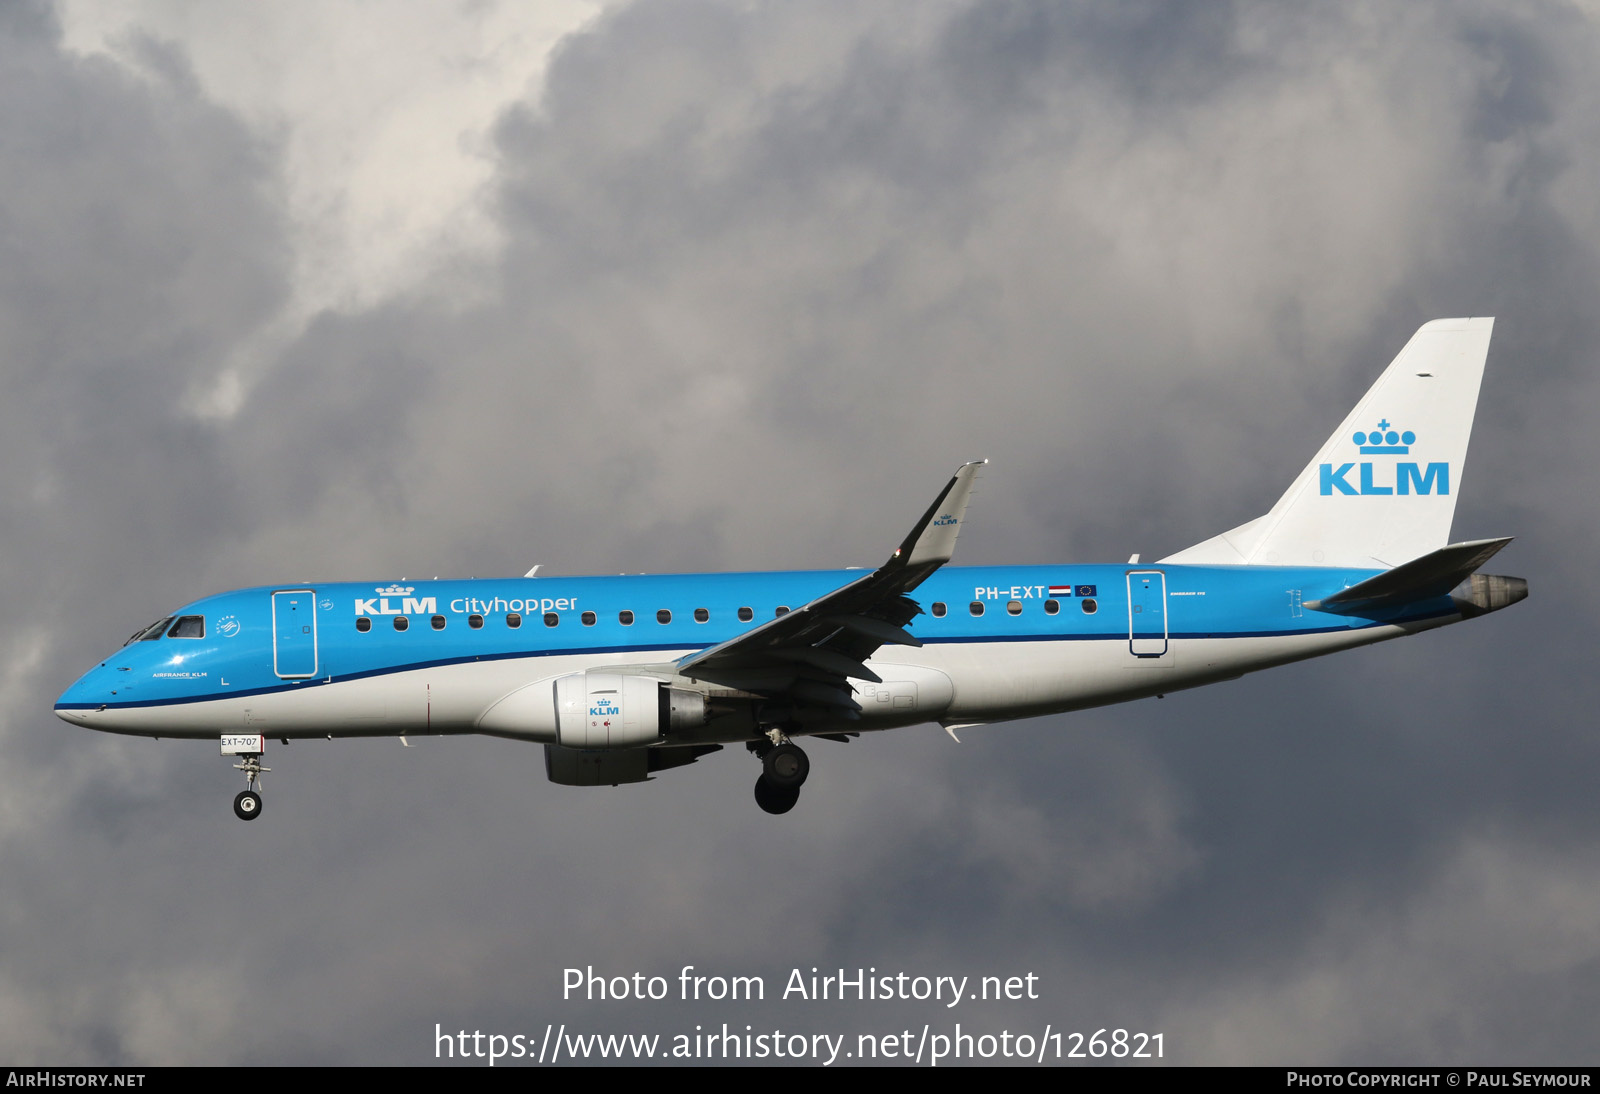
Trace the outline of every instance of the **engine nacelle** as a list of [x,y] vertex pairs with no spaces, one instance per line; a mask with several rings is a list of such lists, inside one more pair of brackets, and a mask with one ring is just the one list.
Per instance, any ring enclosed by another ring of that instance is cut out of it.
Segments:
[[558,727],[558,743],[565,747],[585,750],[623,748],[653,743],[660,738],[665,727],[660,711],[664,690],[659,681],[645,677],[597,672],[588,672],[559,678],[554,682]]
[[599,750],[637,747],[657,743],[668,732],[702,727],[710,717],[705,697],[697,692],[672,688],[656,678],[631,674],[590,671],[538,681],[506,696],[480,718],[477,729],[483,733],[545,742],[579,750]]

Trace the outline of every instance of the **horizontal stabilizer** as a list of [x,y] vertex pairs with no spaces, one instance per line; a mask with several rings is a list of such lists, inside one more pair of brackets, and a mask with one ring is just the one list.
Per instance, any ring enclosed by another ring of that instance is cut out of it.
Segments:
[[1361,615],[1447,595],[1511,541],[1510,537],[1449,545],[1384,572],[1326,598],[1306,602],[1305,607],[1312,610],[1345,615]]

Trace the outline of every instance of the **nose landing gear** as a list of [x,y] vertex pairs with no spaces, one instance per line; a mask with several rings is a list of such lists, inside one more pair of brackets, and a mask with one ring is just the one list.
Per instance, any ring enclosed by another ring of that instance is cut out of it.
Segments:
[[804,751],[777,730],[771,732],[772,744],[752,746],[762,761],[763,772],[755,784],[754,795],[759,808],[770,814],[783,814],[792,809],[798,800],[800,789],[809,775],[809,761]]
[[262,798],[256,785],[260,775],[272,769],[261,766],[263,753],[238,753],[241,762],[234,765],[235,769],[243,771],[247,779],[247,789],[241,792],[235,797],[233,806],[236,816],[243,820],[251,820],[260,815],[262,808]]

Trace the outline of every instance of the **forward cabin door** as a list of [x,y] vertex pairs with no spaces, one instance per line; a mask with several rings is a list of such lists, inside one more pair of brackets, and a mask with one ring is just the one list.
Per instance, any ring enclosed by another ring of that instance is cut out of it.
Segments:
[[316,605],[314,589],[276,591],[272,595],[272,607],[274,638],[274,670],[277,676],[288,679],[310,678],[316,675],[318,663]]
[[1168,649],[1165,575],[1160,571],[1131,571],[1126,574],[1129,606],[1129,633],[1130,651],[1135,657],[1156,658],[1164,656]]

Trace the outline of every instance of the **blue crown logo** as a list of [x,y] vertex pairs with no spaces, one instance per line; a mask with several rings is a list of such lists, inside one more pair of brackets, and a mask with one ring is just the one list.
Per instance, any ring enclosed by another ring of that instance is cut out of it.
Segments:
[[1410,445],[1416,441],[1415,432],[1407,431],[1401,433],[1393,430],[1387,419],[1382,419],[1377,424],[1377,428],[1370,433],[1357,431],[1352,438],[1362,454],[1408,454]]
[[410,594],[414,591],[414,587],[403,587],[396,584],[385,587],[377,587],[376,592],[381,595],[386,596],[401,596]]

